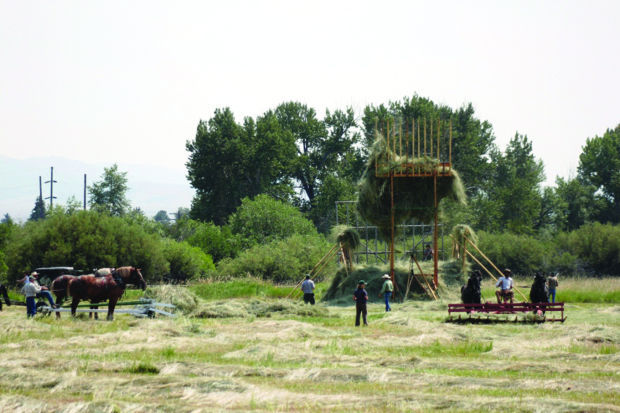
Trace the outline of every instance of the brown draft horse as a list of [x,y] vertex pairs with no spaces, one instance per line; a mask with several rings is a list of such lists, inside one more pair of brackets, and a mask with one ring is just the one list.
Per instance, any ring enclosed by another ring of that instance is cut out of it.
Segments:
[[74,317],[80,300],[90,300],[92,304],[108,300],[108,310],[107,319],[112,321],[115,307],[119,299],[123,294],[127,284],[132,284],[146,290],[146,284],[140,271],[137,267],[119,267],[110,274],[103,277],[96,277],[93,275],[85,275],[69,280],[67,287],[67,295],[72,297],[72,302],[71,306],[72,314]]

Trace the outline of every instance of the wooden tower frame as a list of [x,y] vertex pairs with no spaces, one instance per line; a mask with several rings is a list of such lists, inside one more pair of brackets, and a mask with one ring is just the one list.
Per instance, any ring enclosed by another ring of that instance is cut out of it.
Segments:
[[[398,133],[396,123],[393,119],[387,121],[382,129],[387,148],[387,156],[383,159],[378,159],[375,165],[375,176],[381,178],[390,180],[390,220],[391,226],[390,253],[390,276],[395,285],[394,272],[394,244],[395,228],[394,217],[395,213],[394,198],[394,179],[405,178],[433,179],[434,206],[433,257],[434,264],[433,285],[436,290],[438,283],[438,210],[437,181],[438,177],[447,177],[452,176],[452,120],[430,119],[412,119],[410,125],[406,121],[403,135],[403,122],[398,122]],[[413,159],[426,157],[438,160],[438,167],[434,167],[431,171],[415,163]],[[393,163],[397,158],[400,163],[396,168]],[[375,123],[375,134],[379,134],[379,129]],[[442,142],[442,131],[444,138]]]

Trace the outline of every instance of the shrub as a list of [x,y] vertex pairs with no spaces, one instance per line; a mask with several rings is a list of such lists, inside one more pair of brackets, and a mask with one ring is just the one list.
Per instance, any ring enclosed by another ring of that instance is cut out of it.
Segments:
[[586,273],[595,273],[598,275],[612,275],[616,276],[620,275],[620,225],[594,223],[584,225],[577,230],[567,233],[560,234],[557,238],[558,245],[564,254],[569,254],[575,257]]
[[235,259],[224,259],[218,265],[218,275],[226,277],[244,277],[248,275],[271,280],[275,282],[294,281],[300,280],[304,274],[308,273],[319,260],[328,252],[330,245],[321,235],[301,235],[297,234],[282,240],[276,240],[266,244],[258,245],[244,251]]
[[101,267],[112,267],[131,265],[141,268],[147,282],[161,279],[162,275],[168,272],[168,264],[164,256],[158,236],[148,235],[139,224],[129,224],[123,219],[92,211],[79,211],[70,215],[59,213],[52,214],[44,220],[31,221],[15,229],[6,250],[6,259],[9,269],[8,278],[12,283],[24,273],[37,267],[66,265],[81,269],[89,269]]
[[[553,258],[556,254],[556,250],[552,241],[543,241],[527,235],[519,235],[510,233],[492,234],[493,233],[480,232],[478,246],[495,264],[500,269],[509,268],[516,274],[531,274],[537,271],[551,271],[556,264]],[[472,251],[476,256],[481,257],[474,251]],[[478,264],[473,264],[476,268]]]
[[258,244],[264,244],[273,240],[284,239],[294,234],[305,235],[316,235],[317,231],[312,222],[305,218],[298,209],[290,205],[272,198],[266,195],[258,195],[254,199],[244,198],[241,205],[229,218],[230,225],[233,233],[241,236],[246,247]]
[[203,252],[200,248],[192,246],[185,242],[177,242],[169,239],[163,241],[164,248],[164,255],[169,264],[169,273],[165,280],[175,283],[188,281],[187,280],[205,277],[208,271],[215,269],[211,256]]
[[203,223],[195,221],[195,223],[192,234],[185,239],[189,244],[200,248],[206,253],[210,254],[216,262],[227,257],[233,257],[237,255],[239,248],[239,236],[233,235],[229,226],[220,227],[212,223]]

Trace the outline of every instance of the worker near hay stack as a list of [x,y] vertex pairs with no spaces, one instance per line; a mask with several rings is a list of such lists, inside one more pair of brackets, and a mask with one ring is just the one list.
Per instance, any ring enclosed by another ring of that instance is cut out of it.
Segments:
[[559,284],[558,281],[558,277],[559,273],[554,274],[556,275],[550,275],[547,281],[549,294],[552,303],[555,303],[556,292],[556,288],[557,288]]
[[429,261],[433,259],[433,251],[430,244],[427,244],[425,249],[423,253],[423,260],[425,261]]
[[353,294],[353,299],[356,304],[356,313],[355,326],[360,326],[360,315],[362,315],[364,324],[366,326],[368,325],[367,320],[367,307],[368,295],[365,289],[365,280],[359,280],[357,288]]
[[386,274],[384,274],[382,278],[384,281],[382,288],[379,294],[380,299],[383,295],[385,302],[385,310],[386,312],[391,311],[391,308],[389,304],[389,301],[392,295],[393,291],[393,283],[392,283],[390,275]]
[[513,290],[513,280],[510,275],[511,275],[511,269],[504,269],[502,277],[499,278],[496,284],[497,289],[496,294],[498,303],[502,303],[502,298],[504,302],[509,299],[512,304],[514,295]]
[[312,305],[316,304],[315,303],[315,299],[314,292],[315,286],[314,282],[310,279],[310,274],[306,275],[305,280],[301,285],[301,289],[303,293],[303,299],[305,304],[309,303]]

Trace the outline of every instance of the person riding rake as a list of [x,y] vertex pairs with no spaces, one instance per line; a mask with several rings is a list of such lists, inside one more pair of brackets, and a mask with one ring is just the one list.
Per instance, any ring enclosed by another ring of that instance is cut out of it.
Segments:
[[504,269],[502,277],[499,278],[495,286],[500,288],[496,291],[496,295],[498,303],[510,301],[510,303],[513,303],[514,292],[513,291],[513,279],[510,277],[511,271],[510,269]]

